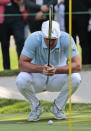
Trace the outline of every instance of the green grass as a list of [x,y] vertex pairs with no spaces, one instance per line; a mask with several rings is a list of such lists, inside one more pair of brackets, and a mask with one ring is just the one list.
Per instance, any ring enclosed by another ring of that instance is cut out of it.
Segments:
[[82,50],[79,44],[77,44],[77,48],[80,55],[81,63],[82,61]]
[[[50,102],[45,101],[41,101],[41,103],[45,111],[44,112],[41,116],[40,119],[40,121],[36,122],[28,122],[27,119],[28,116],[30,111],[29,107],[29,103],[25,101],[18,100],[4,99],[0,99],[0,131],[9,131],[13,130],[14,131],[47,131],[69,131],[69,118],[68,103],[65,110],[65,115],[66,113],[67,119],[65,120],[55,120],[53,114],[49,112],[50,107],[52,103]],[[91,104],[72,104],[72,131],[90,131],[91,129]],[[53,120],[53,124],[52,125],[48,125],[48,120],[51,119]],[[3,113],[2,111],[3,109]]]
[[[19,100],[5,99],[0,99],[0,114],[16,113],[20,113],[29,112],[30,111],[30,107],[28,102],[23,100]],[[76,103],[72,103],[72,111],[76,111],[74,112],[80,111],[81,112],[86,111],[90,112],[91,110],[91,104]],[[42,105],[45,111],[45,112],[49,112],[51,104],[53,103],[51,102],[45,101],[41,101],[41,105]],[[65,108],[65,112],[68,112],[69,108],[69,104],[67,104]]]
[[[17,131],[34,131],[32,130],[37,131],[69,131],[69,126],[68,113],[66,113],[67,117],[67,119],[65,120],[55,120],[53,115],[50,113],[45,113],[40,117],[40,121],[36,122],[27,122],[28,113],[24,114],[9,114],[5,116],[6,115],[0,115],[0,117],[3,117],[3,119],[4,120],[0,121],[0,130],[3,131],[12,131],[10,130]],[[91,122],[90,124],[91,117],[90,113],[86,114],[88,113],[80,113],[82,114],[76,113],[72,113],[72,131],[90,131],[91,129]],[[51,119],[53,120],[53,124],[52,125],[48,125],[48,120]],[[87,116],[90,115],[90,117]]]
[[[12,70],[18,69],[18,63],[17,54],[15,48],[10,48],[10,65]],[[3,65],[2,62],[3,64],[2,56],[1,47],[0,49],[0,71],[1,71],[5,70],[3,69]]]
[[19,72],[19,70],[17,69],[13,69],[15,70],[8,70],[0,71],[0,76],[13,76],[18,74]]

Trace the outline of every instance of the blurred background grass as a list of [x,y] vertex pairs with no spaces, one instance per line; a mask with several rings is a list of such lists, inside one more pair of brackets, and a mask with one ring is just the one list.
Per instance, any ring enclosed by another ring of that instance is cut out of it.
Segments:
[[[10,63],[11,69],[18,69],[18,60],[16,50],[15,48],[10,48]],[[3,63],[2,56],[1,47],[0,49],[0,71],[3,71]]]
[[[18,57],[17,56],[15,42],[13,36],[11,36],[10,41],[10,47],[9,51],[10,55],[10,62],[11,70],[19,69],[18,68]],[[2,55],[1,46],[0,48],[0,71],[1,71],[5,70],[3,68],[3,62]]]

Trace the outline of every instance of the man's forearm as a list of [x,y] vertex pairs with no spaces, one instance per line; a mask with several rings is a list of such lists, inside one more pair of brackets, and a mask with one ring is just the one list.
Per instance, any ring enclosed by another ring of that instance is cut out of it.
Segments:
[[43,71],[43,66],[39,65],[37,65],[27,62],[26,62],[21,63],[23,64],[19,63],[19,67],[20,71],[28,72],[33,73],[42,73]]
[[[65,65],[67,66],[57,67],[56,70],[55,74],[68,74],[69,72],[69,65]],[[77,72],[81,71],[81,69],[80,65],[75,65],[77,64],[73,63],[71,65],[72,74],[73,72]]]

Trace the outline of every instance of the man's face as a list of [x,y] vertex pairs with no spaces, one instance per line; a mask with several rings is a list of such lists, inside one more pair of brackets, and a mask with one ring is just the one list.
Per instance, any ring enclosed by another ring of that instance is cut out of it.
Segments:
[[[56,44],[58,39],[51,39],[50,42],[50,47],[51,49],[55,47]],[[44,38],[45,43],[47,46],[48,48],[49,46],[49,39],[48,38]]]

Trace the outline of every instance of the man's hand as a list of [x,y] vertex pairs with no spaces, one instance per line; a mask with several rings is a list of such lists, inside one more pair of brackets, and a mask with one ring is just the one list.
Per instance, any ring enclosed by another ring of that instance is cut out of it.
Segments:
[[52,65],[50,63],[49,67],[46,63],[46,65],[44,65],[43,73],[47,76],[53,76],[55,74],[56,68]]

